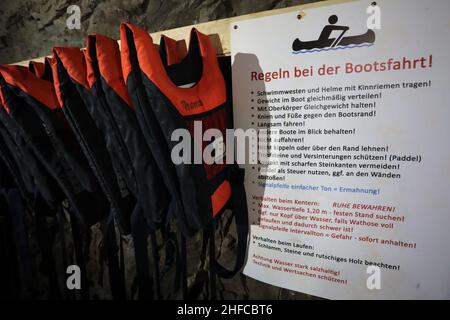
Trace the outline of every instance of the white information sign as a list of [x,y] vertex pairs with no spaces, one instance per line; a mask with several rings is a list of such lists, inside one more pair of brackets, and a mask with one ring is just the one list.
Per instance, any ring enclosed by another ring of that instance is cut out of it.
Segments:
[[[289,13],[243,21],[231,26],[233,70],[234,118],[236,128],[255,129],[259,132],[259,156],[266,150],[269,157],[256,164],[246,164],[246,186],[251,225],[248,258],[244,273],[251,277],[278,286],[330,299],[413,299],[450,298],[450,95],[450,1],[377,0],[324,5],[298,12]],[[260,138],[263,131],[268,131],[267,137]]]

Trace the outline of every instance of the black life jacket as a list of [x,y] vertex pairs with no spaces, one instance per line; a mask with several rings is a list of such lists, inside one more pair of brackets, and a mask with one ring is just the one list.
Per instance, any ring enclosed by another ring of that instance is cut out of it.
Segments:
[[[187,129],[191,134],[191,144],[193,152],[202,155],[210,143],[193,141],[194,121],[201,121],[203,130],[216,129],[220,131],[225,141],[225,129],[231,128],[230,115],[231,107],[228,103],[226,85],[220,70],[214,50],[207,36],[192,29],[188,55],[179,63],[165,67],[148,33],[130,24],[121,24],[121,49],[123,74],[138,114],[138,119],[147,141],[172,195],[178,202],[177,221],[186,235],[191,235],[200,230],[205,230],[214,225],[214,218],[224,210],[229,203],[236,219],[238,238],[238,257],[233,270],[224,269],[212,256],[212,269],[222,277],[229,278],[238,272],[244,264],[247,241],[248,225],[246,197],[243,182],[243,171],[233,164],[227,164],[217,161],[212,164],[202,163],[185,163],[174,165],[171,159],[171,153],[178,143],[170,140],[175,129]],[[197,82],[192,88],[183,88],[177,87],[192,82]],[[225,160],[224,152],[221,158]]]
[[67,120],[76,136],[81,147],[104,192],[110,203],[121,231],[127,235],[130,231],[130,217],[134,204],[123,180],[118,181],[118,171],[114,168],[104,135],[97,125],[102,125],[101,116],[96,109],[96,103],[87,83],[86,74],[86,64],[83,52],[78,48],[54,48],[54,60],[52,64],[54,84],[58,99]]

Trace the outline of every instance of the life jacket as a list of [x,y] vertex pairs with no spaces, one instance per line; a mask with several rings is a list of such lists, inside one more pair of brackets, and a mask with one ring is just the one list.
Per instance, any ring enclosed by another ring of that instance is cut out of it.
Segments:
[[[216,262],[215,258],[214,241],[214,228],[211,230],[205,230],[203,234],[203,242],[200,257],[200,266],[195,275],[194,280],[191,284],[189,292],[185,296],[190,299],[199,297],[205,286],[206,282],[209,282],[210,299],[215,299],[215,269],[218,269],[220,277],[231,277],[238,269],[240,264],[243,263],[243,258],[245,254],[245,248],[241,248],[246,244],[242,240],[238,245],[238,255],[241,254],[236,261],[234,271],[228,271]],[[159,49],[162,62],[165,68],[176,65],[181,63],[188,53],[184,41],[177,41],[161,34]],[[232,92],[231,69],[231,57],[223,56],[218,56],[217,58],[220,69],[225,81],[227,96],[227,102],[232,106]],[[209,246],[209,259],[211,262],[211,266],[208,276],[203,269],[206,263],[208,246]],[[180,82],[180,77],[183,77],[184,71],[182,69],[171,75],[175,82]],[[234,188],[238,193],[239,188],[242,188],[242,194],[238,194],[234,197],[234,201],[239,201],[235,199],[242,198],[244,190],[241,185]],[[233,123],[232,108],[228,113],[229,123]],[[240,228],[242,230],[240,238],[245,238],[246,228]],[[224,217],[224,219],[229,219],[229,217]],[[186,247],[181,249],[186,251]],[[182,243],[185,239],[181,238]]]
[[[82,230],[103,219],[109,212],[109,206],[105,197],[91,190],[86,190],[78,177],[85,177],[90,174],[82,171],[76,173],[68,163],[61,147],[63,136],[58,136],[54,125],[51,110],[57,108],[57,102],[52,83],[38,78],[24,67],[16,66],[1,66],[0,70],[1,74],[0,84],[4,102],[8,107],[9,115],[17,125],[21,136],[31,147],[33,152],[46,170],[55,181],[64,196],[60,202],[67,198],[70,204],[71,224],[75,247],[77,263],[82,270],[82,281],[83,285],[82,296],[86,299],[88,295],[83,248],[83,240],[81,236]],[[55,237],[48,237],[49,233],[45,231],[49,227],[40,215],[36,215],[36,222],[39,227],[39,235],[43,250],[49,265],[54,265],[52,249]],[[64,226],[64,221],[58,213],[62,210],[61,205],[55,211],[55,220],[62,226],[58,229],[53,228],[55,235],[59,232],[63,238]],[[57,283],[52,285],[56,292]],[[64,252],[62,261],[66,260]],[[41,117],[47,120],[42,122]],[[54,275],[54,270],[49,272]]]
[[[64,195],[54,179],[41,162],[36,154],[33,146],[23,135],[20,127],[8,113],[10,109],[7,104],[8,99],[5,98],[3,90],[0,90],[0,96],[2,102],[0,108],[0,131],[12,155],[20,167],[21,175],[28,180],[27,184],[27,191],[26,204],[17,203],[12,205],[15,211],[19,206],[28,207],[27,210],[32,210],[32,215],[31,219],[36,238],[29,237],[30,242],[36,240],[41,256],[38,277],[43,276],[48,283],[48,290],[45,291],[49,298],[58,298],[62,295],[58,284],[58,276],[55,272],[56,266],[52,253],[53,238],[57,232],[53,227],[61,202],[64,198]],[[29,230],[30,226],[16,224],[14,230],[17,230],[25,228]],[[5,83],[2,75],[0,75],[2,86],[3,87]],[[26,222],[23,218],[22,223]],[[22,209],[21,214],[24,213]]]
[[[86,54],[88,85],[98,105],[97,110],[105,124],[103,133],[108,136],[117,151],[116,158],[124,169],[126,183],[138,201],[138,205],[131,218],[131,230],[135,247],[135,255],[140,299],[149,299],[152,295],[151,286],[154,286],[154,297],[158,299],[161,295],[159,288],[159,258],[155,231],[166,223],[170,197],[166,188],[161,183],[161,177],[151,153],[146,144],[137,121],[136,115],[122,77],[120,58],[120,53],[117,41],[100,35],[90,35],[87,41]],[[147,238],[150,233],[153,257],[154,276],[153,283],[150,283],[149,268],[147,253]]]
[[[64,158],[68,171],[77,172],[77,177],[86,189],[94,196],[104,204],[104,211],[100,218],[107,217],[109,208],[108,201],[101,189],[98,181],[89,165],[87,160],[78,142],[76,137],[64,116],[62,108],[56,108],[52,109],[37,109],[38,113],[54,143],[54,147],[58,150],[60,155]],[[104,239],[102,248],[104,248],[108,262],[109,275],[112,297],[121,300],[125,298],[125,282],[119,259],[119,254],[122,255],[122,247],[120,243],[120,253],[118,254],[118,249],[114,224],[114,220],[111,215],[106,221],[104,232]],[[44,70],[37,74],[43,79],[47,79],[53,83],[52,65],[54,58],[45,58]],[[79,241],[86,241],[79,235],[74,234],[74,242],[79,255],[83,254]],[[72,230],[73,234],[77,230]],[[77,226],[72,226],[76,229]]]
[[96,193],[86,189],[80,181],[79,177],[87,177],[92,174],[83,170],[80,164],[75,172],[66,162],[61,149],[54,146],[63,146],[63,135],[59,135],[54,126],[56,122],[49,121],[43,122],[41,117],[47,120],[52,118],[51,110],[58,108],[57,102],[52,83],[38,78],[25,67],[15,66],[0,66],[1,77],[0,84],[3,96],[9,108],[9,114],[19,126],[24,139],[31,144],[34,152],[47,170],[57,183],[80,220],[81,226],[89,226],[99,221],[107,215],[109,209],[104,198],[98,197]]
[[[97,126],[103,125],[93,96],[87,84],[86,73],[86,64],[83,52],[78,48],[53,48],[54,58],[52,65],[54,84],[59,103],[67,120],[76,136],[79,143],[112,208],[119,226],[124,234],[130,234],[130,216],[134,205],[123,179],[118,181],[119,174],[113,164],[111,156],[108,152],[106,137]],[[108,146],[113,146],[108,141]]]
[[87,58],[89,86],[97,100],[102,106],[99,111],[109,124],[107,134],[115,137],[115,144],[120,146],[120,152],[117,156],[124,163],[121,165],[128,168],[127,183],[133,191],[140,203],[150,225],[157,226],[165,221],[168,208],[169,196],[167,189],[161,183],[161,177],[151,153],[146,144],[137,120],[134,108],[124,83],[121,72],[120,53],[117,41],[100,35],[90,35],[88,39],[86,54]]
[[[65,118],[63,111],[60,107],[49,107],[43,104],[37,104],[34,109],[44,125],[54,147],[64,162],[68,172],[72,172],[72,176],[76,175],[75,179],[78,180],[85,190],[94,193],[99,193],[97,197],[102,197],[100,186],[79,144],[75,135],[71,129],[69,124]],[[41,65],[45,68],[39,72],[36,72],[40,68],[30,68],[30,71],[35,73],[38,78],[49,81],[52,86],[47,86],[50,91],[54,91],[51,64],[52,58],[46,58],[45,63]],[[30,66],[38,63],[30,61]],[[104,213],[101,217],[105,217]],[[107,201],[105,198],[103,202]]]
[[[89,86],[86,78],[87,74],[85,54],[77,48],[54,48],[54,61],[51,61],[54,83],[58,99],[65,116],[77,138],[99,182],[104,193],[109,200],[114,218],[110,217],[107,222],[105,233],[110,272],[110,280],[114,299],[126,299],[125,273],[125,263],[123,257],[123,241],[119,236],[119,247],[117,247],[114,220],[118,225],[122,234],[129,234],[131,230],[131,216],[135,208],[136,200],[128,188],[125,181],[126,169],[121,167],[122,163],[117,158],[117,149],[115,149],[114,140],[109,136],[104,134],[107,130],[106,123],[99,112],[99,106]],[[118,249],[121,259],[117,256]]]
[[[171,140],[172,133],[177,129],[187,129],[191,135],[192,154],[196,152],[201,156],[210,143],[193,140],[194,121],[201,121],[203,130],[218,129],[225,140],[225,130],[232,127],[229,113],[231,109],[227,99],[226,85],[220,70],[214,50],[207,36],[193,29],[191,35],[188,54],[179,64],[164,66],[149,34],[130,24],[121,24],[121,51],[123,75],[137,112],[139,121],[145,137],[172,195],[178,202],[177,220],[185,235],[192,235],[201,230],[214,229],[214,220],[229,204],[232,208],[236,221],[238,237],[238,256],[233,270],[227,270],[216,261],[214,254],[210,252],[211,266],[212,271],[225,278],[233,277],[244,265],[247,240],[248,224],[246,198],[243,184],[244,172],[233,164],[227,164],[216,161],[211,164],[204,162],[197,164],[193,162],[174,165],[170,155],[178,143]],[[184,88],[177,87],[196,81],[194,87]],[[210,236],[210,249],[214,247],[213,243],[214,237]],[[225,153],[221,153],[218,159],[225,159]]]
[[[175,65],[180,63],[186,55],[187,51],[184,41],[178,41],[169,37],[165,35],[161,35],[159,47],[159,51],[163,65],[167,68],[169,66]],[[232,96],[231,57],[223,55],[217,57],[220,69],[224,78],[226,86],[227,98],[229,105],[232,105]],[[233,120],[232,107],[229,112],[230,124]]]

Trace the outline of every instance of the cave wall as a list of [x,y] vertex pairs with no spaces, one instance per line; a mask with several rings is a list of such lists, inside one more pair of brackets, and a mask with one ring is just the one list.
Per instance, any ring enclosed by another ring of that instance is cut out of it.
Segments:
[[[53,46],[84,46],[86,35],[93,32],[102,34],[118,39],[120,22],[128,21],[152,32],[245,14],[317,1],[318,0],[249,0],[245,1],[233,0],[107,0],[103,1],[87,0],[21,0],[7,1],[0,1],[0,63],[10,63],[25,60],[50,54]],[[81,10],[81,29],[68,29],[65,22],[69,16],[66,10],[72,4],[78,5]]]
[[[11,63],[51,54],[52,46],[84,46],[86,34],[95,32],[119,39],[119,22],[128,21],[152,32],[255,12],[312,2],[315,0],[250,0],[246,1],[230,0],[164,0],[114,0],[98,1],[80,0],[76,1],[60,0],[23,0],[19,1],[0,1],[0,63]],[[314,297],[268,285],[240,274],[233,279],[220,281],[218,287],[220,298],[237,299],[314,299]],[[235,247],[236,241],[229,215],[225,215],[220,222],[216,243],[222,259],[231,265],[235,257]],[[67,7],[73,3],[81,7],[81,30],[71,30],[66,27]],[[198,249],[201,245],[201,238],[197,237],[189,241],[188,263],[192,269],[189,273],[192,278],[198,263]],[[129,260],[133,260],[132,243],[125,252]],[[127,277],[131,283],[135,274],[131,264]]]

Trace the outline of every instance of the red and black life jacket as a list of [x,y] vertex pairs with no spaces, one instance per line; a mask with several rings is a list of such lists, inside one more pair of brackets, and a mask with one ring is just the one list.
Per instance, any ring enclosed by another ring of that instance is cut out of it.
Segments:
[[[228,181],[219,178],[213,187],[209,182],[219,173],[227,166],[225,165],[182,164],[177,166],[173,165],[170,151],[177,144],[170,140],[172,132],[178,128],[192,128],[193,121],[185,121],[184,117],[195,115],[198,111],[207,112],[226,102],[226,92],[210,90],[206,81],[208,77],[212,84],[216,81],[224,83],[219,68],[213,68],[212,72],[205,73],[204,81],[189,89],[180,89],[170,80],[157,51],[148,33],[128,24],[121,24],[122,65],[129,92],[135,101],[136,109],[143,116],[138,118],[152,152],[156,158],[162,174],[170,177],[175,187],[170,191],[179,197],[180,209],[177,213],[177,218],[186,234],[192,234],[205,228],[216,214],[222,209],[231,195],[231,189]],[[218,117],[215,124],[224,134],[227,125],[225,117]],[[185,105],[198,107],[186,110]],[[220,112],[226,114],[225,108],[218,108]],[[217,64],[215,57],[213,61]]]
[[[2,103],[0,110],[0,120],[3,125],[0,129],[3,133],[4,138],[12,141],[9,147],[14,148],[14,153],[25,170],[28,170],[35,187],[33,191],[43,198],[49,208],[54,209],[65,199],[63,193],[50,173],[38,158],[33,146],[31,144],[24,136],[21,127],[9,116],[10,108],[8,105],[7,99],[4,95],[3,90],[0,90],[0,96]],[[4,87],[7,89],[8,85],[2,73],[0,80]],[[14,98],[14,95],[9,94],[9,96]],[[8,94],[8,90],[4,93]],[[4,70],[8,70],[6,67]]]
[[[64,114],[58,103],[57,106],[49,107],[42,104],[35,105],[35,110],[44,125],[54,147],[65,164],[67,171],[72,173],[81,184],[85,190],[94,193],[99,193],[99,198],[101,195],[101,189],[99,184],[79,144],[75,135],[72,131],[69,124],[65,118]],[[51,62],[53,58],[47,58],[43,66],[45,70],[40,73],[35,73],[38,78],[45,80],[44,75],[50,74],[47,78],[50,84],[49,90],[54,90],[52,78]]]
[[146,239],[150,233],[152,246],[154,274],[154,280],[153,284],[155,293],[154,297],[159,298],[161,294],[159,288],[159,258],[155,231],[161,227],[165,228],[167,221],[170,195],[161,180],[161,176],[150,151],[146,144],[137,120],[136,114],[122,77],[119,46],[115,40],[99,35],[89,35],[87,42],[86,54],[87,70],[87,76],[89,87],[98,104],[98,110],[106,124],[104,134],[110,137],[117,151],[117,159],[121,162],[121,166],[126,169],[127,174],[125,175],[127,184],[137,199],[139,208],[134,211],[131,220],[131,229],[135,247],[135,253],[140,299],[147,299],[152,297],[150,280],[148,272],[149,268]]
[[[187,129],[191,134],[191,146],[201,155],[210,142],[202,141],[200,146],[193,138],[194,121],[201,121],[203,130],[215,129],[220,131],[224,140],[226,136],[225,130],[232,127],[230,113],[231,107],[228,102],[226,86],[213,48],[207,36],[193,29],[191,35],[188,54],[180,63],[168,66],[164,65],[152,40],[148,33],[130,24],[121,24],[121,48],[123,75],[137,112],[139,122],[147,142],[158,164],[164,179],[175,201],[179,201],[176,214],[178,222],[185,234],[191,235],[198,231],[207,229],[214,224],[214,217],[224,210],[229,203],[232,208],[236,219],[238,238],[238,257],[235,267],[231,270],[227,270],[218,264],[214,258],[211,262],[212,269],[223,277],[231,277],[239,271],[244,263],[247,240],[248,226],[246,198],[243,183],[243,171],[233,164],[229,165],[218,161],[212,164],[191,162],[174,165],[171,159],[171,154],[178,142],[171,140],[172,133],[177,129]],[[178,87],[195,81],[194,87],[184,88]]]
[[[81,161],[75,168],[67,163],[66,158],[70,155],[76,155],[77,145],[67,145],[64,139],[64,131],[57,127],[58,123],[55,119],[59,116],[51,111],[59,108],[52,83],[38,78],[25,67],[15,66],[1,66],[0,70],[2,77],[0,84],[3,95],[9,108],[9,114],[18,126],[24,139],[30,143],[34,152],[43,165],[55,180],[70,203],[71,209],[75,211],[82,225],[89,226],[99,221],[106,216],[109,211],[106,200],[97,194],[98,187],[86,183],[82,184],[81,180],[96,181],[89,177],[93,176],[88,167],[83,166],[82,158],[78,157]],[[68,147],[63,150],[64,144]]]
[[70,125],[103,191],[111,205],[117,221],[123,233],[128,234],[130,230],[130,216],[134,206],[134,202],[123,180],[115,168],[107,147],[107,142],[102,132],[96,125],[102,125],[101,117],[98,113],[97,106],[86,79],[87,72],[84,54],[79,48],[54,48],[54,60],[52,66],[55,90],[61,107],[66,119]]
[[88,37],[87,51],[88,77],[90,87],[99,102],[104,105],[104,113],[109,115],[110,129],[109,134],[114,134],[117,140],[116,144],[122,145],[121,152],[124,154],[119,156],[125,164],[129,164],[128,171],[132,172],[129,183],[137,196],[150,225],[157,226],[165,221],[168,208],[169,195],[167,189],[161,183],[161,176],[154,159],[146,144],[136,116],[135,110],[123,80],[120,57],[120,52],[117,41],[100,35]]
[[[69,180],[58,157],[58,153],[53,149],[44,127],[34,111],[34,105],[51,101],[52,95],[47,92],[44,86],[34,84],[32,80],[39,80],[24,67],[14,66],[0,66],[0,90],[3,104],[7,106],[7,111],[2,118],[4,124],[8,127],[8,131],[14,136],[16,144],[20,146],[17,151],[25,156],[24,170],[28,168],[40,193],[34,195],[31,208],[34,212],[33,219],[36,229],[37,240],[42,256],[42,269],[49,281],[50,291],[50,297],[57,298],[61,296],[63,289],[58,284],[60,278],[56,272],[57,265],[53,255],[53,244],[57,235],[62,236],[62,229],[58,227],[62,222],[59,214],[62,209],[62,202],[67,198],[72,204],[79,203],[79,198],[75,200],[79,195],[74,192],[73,185]],[[45,203],[40,197],[42,186],[47,187],[53,196],[51,201],[45,199]],[[81,223],[79,207],[77,206],[73,208],[76,215],[70,220],[77,224]],[[87,204],[93,204],[88,200]],[[48,88],[53,88],[50,84]],[[77,260],[81,267],[81,262]]]

